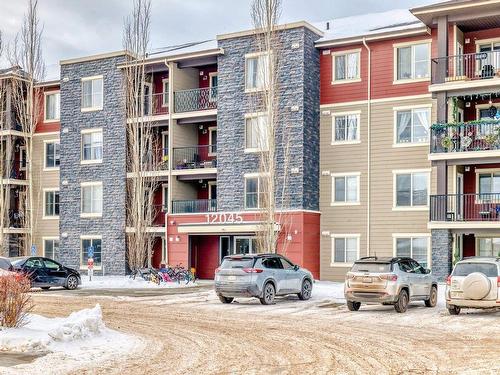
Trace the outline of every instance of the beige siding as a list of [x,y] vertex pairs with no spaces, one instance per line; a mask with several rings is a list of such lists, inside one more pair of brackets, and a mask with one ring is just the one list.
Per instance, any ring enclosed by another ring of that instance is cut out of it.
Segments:
[[173,67],[170,71],[170,80],[174,92],[181,90],[193,89],[198,88],[199,84],[199,73],[198,69],[192,68],[187,68],[181,69],[177,68],[176,64],[173,64]]
[[59,219],[48,219],[43,217],[44,209],[44,189],[59,189],[59,170],[49,170],[45,169],[45,145],[46,141],[55,140],[59,140],[59,134],[50,134],[46,135],[38,135],[34,136],[33,147],[33,168],[34,188],[35,210],[36,214],[35,219],[34,242],[37,248],[37,253],[43,256],[43,239],[47,237],[59,237]]
[[[179,125],[176,120],[173,119],[171,128],[172,134],[176,134],[172,139],[172,143],[174,148],[179,147],[185,147],[196,146],[198,142],[198,124],[183,124]],[[173,160],[174,164],[177,160]],[[175,164],[173,166],[175,169]]]
[[[370,201],[370,245],[367,247],[368,187],[368,109],[367,104],[330,108],[322,107],[320,164],[321,178],[320,190],[321,228],[321,279],[342,279],[348,267],[332,267],[332,243],[331,234],[360,234],[360,256],[370,255],[393,256],[393,234],[430,233],[427,227],[429,209],[423,211],[407,210],[401,211],[393,209],[394,190],[393,185],[394,178],[393,171],[398,170],[427,169],[431,171],[430,184],[430,194],[435,193],[435,171],[428,160],[429,145],[402,147],[394,147],[395,108],[408,106],[433,105],[431,112],[431,123],[436,117],[436,108],[431,98],[377,102],[371,104]],[[332,194],[332,177],[326,173],[360,172],[360,204],[353,206],[331,206]],[[360,144],[350,145],[332,145],[332,114],[350,111],[361,111],[361,119]]]

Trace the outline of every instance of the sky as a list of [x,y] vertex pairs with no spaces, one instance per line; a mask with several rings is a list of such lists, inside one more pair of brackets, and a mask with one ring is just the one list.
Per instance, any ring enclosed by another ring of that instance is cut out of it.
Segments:
[[[56,78],[60,60],[122,49],[122,31],[124,19],[131,11],[133,0],[39,0],[39,14],[43,27],[43,54],[47,70],[47,79]],[[249,13],[252,0],[152,0],[151,50],[193,41],[212,39],[219,34],[247,29],[251,27],[251,21]],[[280,23],[302,20],[316,22],[353,15],[401,8],[405,9],[438,1],[436,0],[283,0],[283,8]],[[0,0],[0,28],[7,43],[12,40],[19,29],[27,6],[27,0]]]

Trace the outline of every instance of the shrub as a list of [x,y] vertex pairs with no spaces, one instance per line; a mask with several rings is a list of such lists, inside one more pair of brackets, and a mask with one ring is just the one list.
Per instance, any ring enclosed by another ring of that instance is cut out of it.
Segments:
[[32,299],[29,293],[30,289],[30,280],[24,276],[16,274],[10,274],[8,275],[0,276],[0,327],[20,327],[26,323],[28,313],[30,312],[33,307]]

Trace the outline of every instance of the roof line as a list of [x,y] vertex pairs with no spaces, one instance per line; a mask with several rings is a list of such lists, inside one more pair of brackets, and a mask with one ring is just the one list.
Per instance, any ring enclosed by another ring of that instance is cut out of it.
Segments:
[[60,65],[64,65],[73,64],[77,63],[90,61],[103,59],[110,58],[127,55],[131,55],[132,54],[128,51],[124,50],[119,50],[121,51],[117,51],[105,53],[86,56],[81,57],[77,58],[62,60],[60,61]]
[[[321,36],[325,35],[322,31],[306,21],[299,21],[295,22],[277,25],[276,28],[278,30],[284,30],[303,27],[308,29],[313,32]],[[242,31],[235,32],[217,35],[216,39],[219,40],[229,39],[241,37],[254,35],[257,33],[263,32],[263,28],[257,29],[249,29]]]

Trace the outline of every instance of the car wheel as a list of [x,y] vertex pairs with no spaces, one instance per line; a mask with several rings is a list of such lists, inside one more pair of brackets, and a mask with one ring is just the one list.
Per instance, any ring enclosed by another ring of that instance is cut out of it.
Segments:
[[48,290],[51,288],[49,287],[41,287],[42,290]]
[[437,303],[438,294],[437,291],[437,287],[432,285],[430,294],[429,299],[425,300],[425,306],[428,307],[435,307]]
[[300,300],[306,300],[310,299],[312,290],[312,284],[310,280],[306,279],[305,279],[302,284],[301,292],[298,295],[298,296]]
[[231,297],[225,297],[221,295],[218,295],[219,298],[222,303],[226,304],[230,304],[233,300],[235,298]]
[[403,313],[407,311],[409,300],[408,292],[404,289],[399,293],[398,301],[397,301],[394,306],[395,310],[399,313]]
[[348,301],[347,302],[347,306],[350,312],[351,311],[358,311],[360,308],[361,304],[360,302]]
[[76,278],[77,277],[72,275],[67,278],[65,289],[73,290],[77,288],[78,286],[78,279]]
[[449,305],[448,308],[449,314],[452,315],[459,315],[461,311],[461,308],[459,306]]
[[275,295],[275,289],[274,285],[270,282],[267,282],[264,287],[263,296],[260,300],[261,304],[266,305],[270,305],[274,303]]

